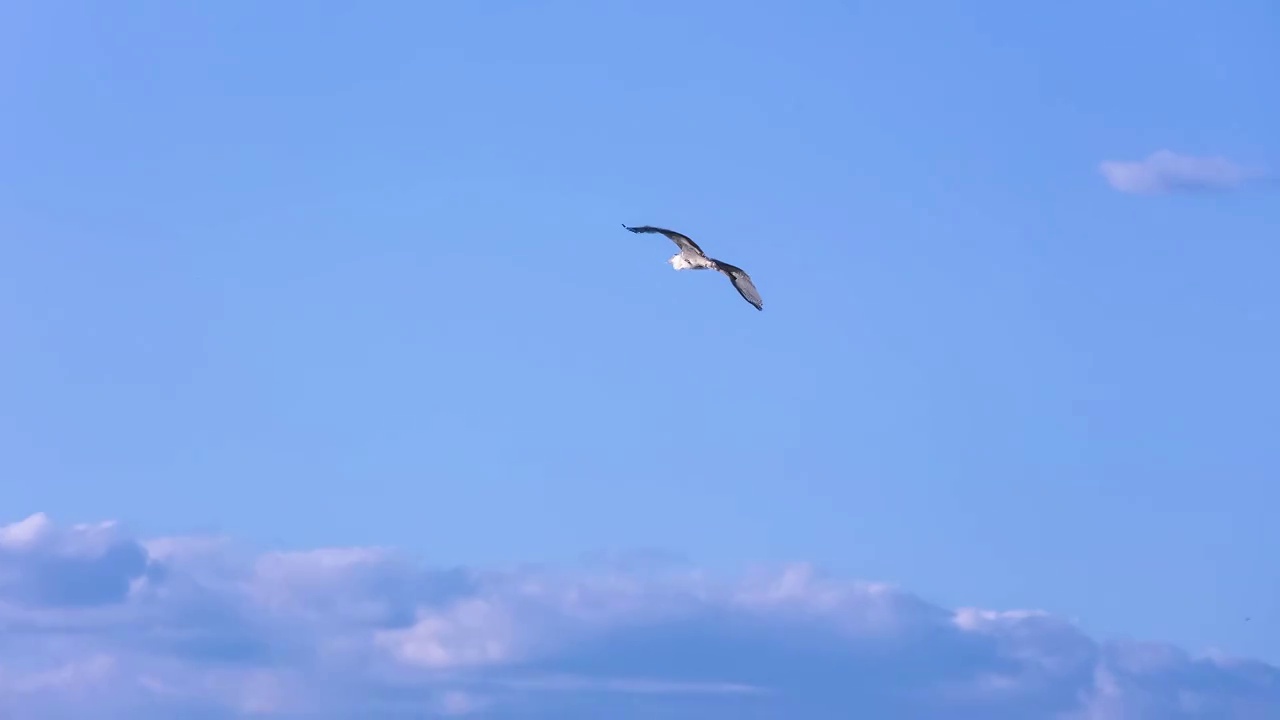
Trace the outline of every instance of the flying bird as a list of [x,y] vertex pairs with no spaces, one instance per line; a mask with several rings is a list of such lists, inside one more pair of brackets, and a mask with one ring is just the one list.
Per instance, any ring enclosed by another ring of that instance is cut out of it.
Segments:
[[629,227],[623,223],[623,227],[634,233],[659,233],[669,238],[680,248],[680,252],[672,256],[668,261],[675,270],[701,270],[710,269],[715,270],[727,276],[734,287],[744,299],[758,310],[762,310],[762,299],[747,273],[734,265],[706,256],[700,247],[690,238],[676,231],[650,226]]

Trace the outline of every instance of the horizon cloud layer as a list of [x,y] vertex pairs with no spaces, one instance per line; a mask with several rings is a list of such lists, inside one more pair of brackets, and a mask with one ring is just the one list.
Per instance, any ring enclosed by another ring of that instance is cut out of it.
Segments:
[[429,568],[395,551],[376,548],[321,548],[308,551],[250,553],[223,538],[181,537],[140,540],[113,523],[61,526],[39,513],[0,528],[0,713],[5,718],[230,718],[442,717],[545,718],[640,717],[835,718],[858,714],[902,718],[1116,720],[1280,717],[1280,669],[1257,661],[1191,654],[1158,642],[1096,642],[1067,621],[1042,612],[944,609],[891,586],[826,577],[804,563],[726,579],[684,564],[576,569]]

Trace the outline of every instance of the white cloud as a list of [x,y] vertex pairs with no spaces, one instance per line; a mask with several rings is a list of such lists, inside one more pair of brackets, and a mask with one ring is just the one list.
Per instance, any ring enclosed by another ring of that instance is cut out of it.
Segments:
[[180,538],[139,541],[112,524],[61,527],[39,514],[0,529],[0,716],[7,718],[313,718],[370,717],[618,718],[925,717],[1068,720],[1280,717],[1280,669],[1258,662],[1192,655],[1164,644],[1097,642],[1061,618],[1037,611],[946,610],[888,585],[839,580],[800,564],[738,578],[717,578],[688,564],[594,565],[578,570],[521,569],[504,571],[426,568],[386,549],[330,548],[298,553],[247,554],[225,539]]
[[1175,192],[1225,190],[1239,187],[1251,181],[1264,179],[1263,173],[1237,165],[1224,158],[1215,156],[1203,157],[1180,155],[1168,150],[1160,150],[1139,161],[1103,161],[1098,168],[1110,185],[1120,192],[1136,194],[1159,194]]

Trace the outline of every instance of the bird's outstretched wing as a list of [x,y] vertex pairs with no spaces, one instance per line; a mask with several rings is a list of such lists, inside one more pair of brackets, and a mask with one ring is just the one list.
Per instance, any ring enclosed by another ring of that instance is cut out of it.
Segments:
[[762,300],[749,275],[740,268],[721,261],[714,261],[716,269],[728,276],[735,288],[743,298],[758,310],[762,310]]
[[624,222],[623,227],[634,233],[659,233],[664,235],[670,239],[678,245],[682,251],[691,251],[699,255],[705,255],[700,247],[690,238],[676,231],[650,226],[626,226]]

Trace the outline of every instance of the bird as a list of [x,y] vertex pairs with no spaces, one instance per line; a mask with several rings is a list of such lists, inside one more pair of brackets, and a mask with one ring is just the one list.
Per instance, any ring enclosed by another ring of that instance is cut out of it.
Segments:
[[707,256],[693,240],[684,234],[672,230],[651,226],[628,226],[623,222],[623,227],[634,233],[658,233],[670,238],[681,250],[667,260],[676,271],[691,269],[696,270],[713,269],[728,277],[734,287],[744,299],[758,310],[763,310],[762,300],[749,275],[739,267]]

